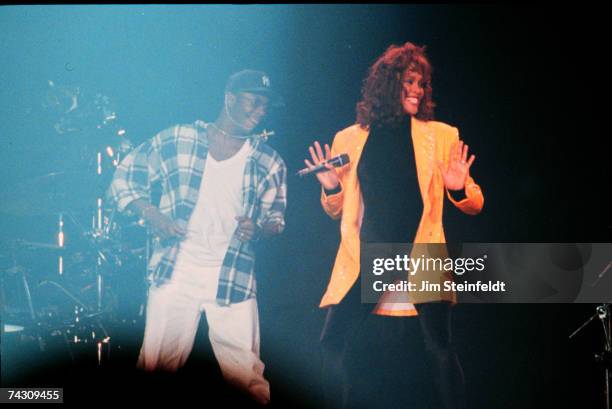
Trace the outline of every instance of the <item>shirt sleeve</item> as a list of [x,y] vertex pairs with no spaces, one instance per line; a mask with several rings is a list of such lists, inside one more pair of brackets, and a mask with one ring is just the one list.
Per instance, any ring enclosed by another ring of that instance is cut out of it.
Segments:
[[123,212],[130,203],[138,199],[144,199],[150,202],[151,184],[160,179],[161,165],[159,146],[159,134],[157,136],[145,142],[136,148],[123,159],[118,166],[115,172],[107,194],[116,205],[119,211]]
[[266,188],[260,200],[260,205],[267,210],[261,220],[261,224],[272,223],[279,223],[281,227],[279,233],[283,231],[285,226],[285,214],[287,203],[287,170],[284,161],[279,157],[277,157],[266,179]]

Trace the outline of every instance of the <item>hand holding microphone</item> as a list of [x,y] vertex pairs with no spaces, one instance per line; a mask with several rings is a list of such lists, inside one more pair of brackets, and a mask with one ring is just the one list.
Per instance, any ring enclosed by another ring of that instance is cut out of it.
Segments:
[[315,141],[314,146],[309,147],[309,151],[311,156],[312,162],[307,159],[304,160],[307,168],[299,172],[299,174],[305,174],[316,170],[317,166],[323,165],[328,170],[316,172],[316,177],[325,189],[332,190],[338,186],[339,182],[338,175],[332,163],[324,163],[332,159],[331,150],[328,144],[325,144],[325,156],[318,141]]

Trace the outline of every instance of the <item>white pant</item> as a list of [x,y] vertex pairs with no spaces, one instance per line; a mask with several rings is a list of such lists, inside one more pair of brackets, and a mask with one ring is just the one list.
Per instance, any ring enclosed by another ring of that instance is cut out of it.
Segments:
[[[259,324],[257,302],[255,298],[228,306],[219,306],[211,296],[213,292],[183,279],[186,275],[178,273],[177,269],[170,283],[159,287],[151,287],[149,291],[145,332],[143,343],[138,362],[138,367],[148,371],[157,370],[175,371],[184,365],[192,349],[201,313],[205,312],[209,328],[209,339],[225,380],[247,391],[257,402],[264,403],[269,401],[270,394],[268,381],[263,377],[264,364],[259,357]],[[213,280],[207,283],[216,289],[217,282]]]

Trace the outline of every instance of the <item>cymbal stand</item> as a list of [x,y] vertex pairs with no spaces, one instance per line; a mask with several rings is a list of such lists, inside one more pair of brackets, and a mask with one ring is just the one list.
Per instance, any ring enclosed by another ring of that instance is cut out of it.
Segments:
[[44,341],[40,333],[40,323],[35,312],[31,295],[30,289],[25,272],[25,269],[18,267],[17,260],[16,247],[12,247],[11,251],[11,255],[13,263],[13,271],[18,271],[22,284],[26,298],[26,300],[32,326],[34,327],[34,334],[36,337],[40,351],[43,352],[47,349]]
[[101,230],[96,228],[93,232],[87,231],[84,227],[76,218],[73,213],[69,211],[68,215],[73,222],[81,231],[82,235],[86,238],[96,254],[96,265],[95,269],[96,283],[96,312],[102,312],[103,308],[103,287],[104,283],[102,271],[102,264],[112,265],[111,264],[103,250],[99,244],[99,239],[102,238]]
[[[96,325],[101,331],[103,335],[103,339],[97,342],[98,365],[101,365],[102,359],[102,348],[103,344],[109,344],[110,337],[100,318],[104,311],[104,286],[103,265],[112,266],[112,265],[104,251],[100,245],[100,240],[105,239],[102,217],[102,207],[101,199],[98,199],[97,215],[94,219],[93,231],[87,231],[71,211],[66,212],[68,216],[75,225],[81,232],[82,236],[85,237],[94,251],[96,256],[95,274],[96,280],[96,302],[95,311],[85,317],[90,318],[95,318]],[[85,311],[89,313],[90,309],[74,296],[56,283],[53,283],[81,307]],[[108,348],[107,355],[110,355],[110,348]]]

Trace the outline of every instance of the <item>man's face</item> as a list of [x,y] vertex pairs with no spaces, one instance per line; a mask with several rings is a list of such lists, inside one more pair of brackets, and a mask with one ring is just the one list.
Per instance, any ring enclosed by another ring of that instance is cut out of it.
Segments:
[[404,111],[408,114],[412,116],[416,115],[418,113],[419,105],[424,95],[424,87],[422,83],[423,77],[419,72],[407,69],[402,73],[402,84],[401,101]]
[[229,94],[228,110],[231,117],[236,122],[246,131],[251,131],[258,126],[268,112],[269,104],[269,98],[264,95],[245,92],[240,92],[236,94]]

